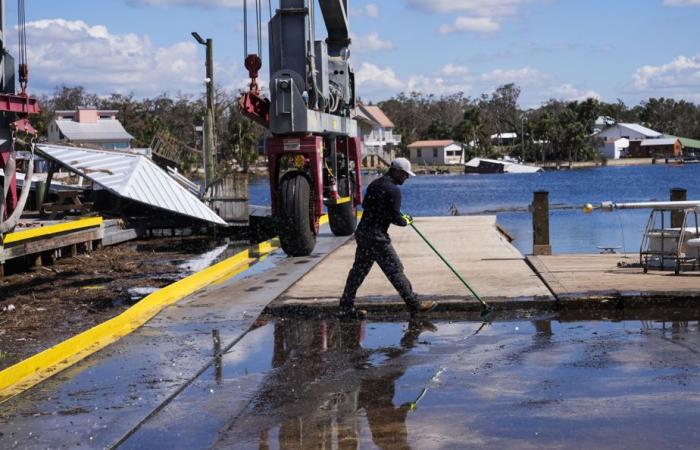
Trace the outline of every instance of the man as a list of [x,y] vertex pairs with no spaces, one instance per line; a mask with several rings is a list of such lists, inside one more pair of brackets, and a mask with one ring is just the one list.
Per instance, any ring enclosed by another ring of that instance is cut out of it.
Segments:
[[348,275],[344,291],[340,301],[340,312],[341,316],[363,319],[367,315],[367,311],[355,308],[354,303],[356,293],[375,261],[405,302],[412,316],[432,310],[438,304],[433,301],[419,301],[403,271],[403,267],[398,256],[391,243],[388,231],[389,225],[408,226],[414,221],[409,215],[401,213],[401,193],[398,187],[410,177],[415,175],[411,170],[411,163],[406,158],[398,158],[392,161],[389,171],[382,177],[372,182],[367,189],[363,204],[363,215],[355,233],[357,246],[354,264]]

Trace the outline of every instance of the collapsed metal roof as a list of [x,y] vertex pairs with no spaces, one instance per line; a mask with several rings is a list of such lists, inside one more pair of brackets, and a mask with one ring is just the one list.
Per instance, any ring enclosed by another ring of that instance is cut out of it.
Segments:
[[228,225],[225,221],[149,159],[140,155],[120,152],[42,144],[37,144],[38,152],[121,197],[174,213],[221,225]]
[[129,141],[133,139],[133,136],[129,134],[118,120],[102,120],[92,123],[83,123],[70,120],[56,120],[55,123],[59,129],[69,140],[80,141]]

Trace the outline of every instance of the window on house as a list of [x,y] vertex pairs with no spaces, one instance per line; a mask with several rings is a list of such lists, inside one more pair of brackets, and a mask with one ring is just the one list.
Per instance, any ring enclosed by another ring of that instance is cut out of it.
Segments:
[[417,149],[417,158],[421,158],[422,157],[422,153],[421,149]]
[[439,149],[435,148],[433,150],[433,158],[437,158],[438,156],[438,150]]

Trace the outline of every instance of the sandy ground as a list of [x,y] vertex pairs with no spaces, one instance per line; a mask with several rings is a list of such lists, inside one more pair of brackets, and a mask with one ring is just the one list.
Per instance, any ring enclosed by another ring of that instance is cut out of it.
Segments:
[[108,247],[72,258],[59,259],[53,266],[46,266],[17,272],[0,279],[0,370],[17,362],[98,324],[122,312],[152,290],[163,287],[187,275],[187,270],[179,266],[184,262],[203,253],[218,244],[205,237],[163,238],[131,242],[112,247]]

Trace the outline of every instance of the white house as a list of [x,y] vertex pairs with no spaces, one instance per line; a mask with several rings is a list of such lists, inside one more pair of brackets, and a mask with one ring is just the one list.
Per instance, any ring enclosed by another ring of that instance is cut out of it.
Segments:
[[126,150],[130,148],[130,143],[133,138],[124,128],[116,117],[117,110],[99,110],[87,108],[78,108],[77,110],[65,111],[56,111],[53,119],[48,127],[48,143],[70,143],[114,150]]
[[593,135],[594,138],[599,138],[605,141],[613,141],[617,139],[623,138],[634,141],[636,140],[655,139],[662,137],[663,134],[638,124],[628,123],[619,123],[606,128],[602,131]]
[[362,156],[364,164],[371,167],[376,167],[381,160],[386,166],[396,156],[396,147],[401,141],[401,136],[394,133],[394,124],[378,106],[366,105],[359,103],[356,109],[356,114],[355,118],[358,123],[362,144]]
[[433,140],[431,141],[418,141],[408,145],[409,152],[409,158],[412,163],[425,164],[446,165],[459,164],[463,163],[463,152],[461,143],[451,140]]
[[604,157],[608,159],[620,159],[621,157],[626,156],[629,148],[630,139],[622,138],[618,138],[620,139],[605,141],[601,148],[601,152]]

